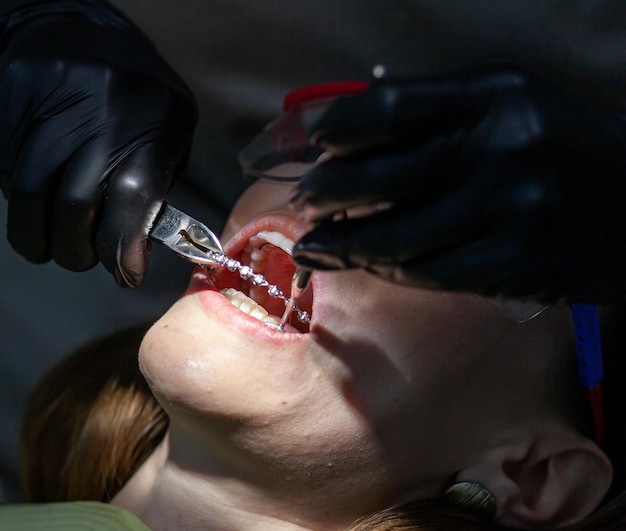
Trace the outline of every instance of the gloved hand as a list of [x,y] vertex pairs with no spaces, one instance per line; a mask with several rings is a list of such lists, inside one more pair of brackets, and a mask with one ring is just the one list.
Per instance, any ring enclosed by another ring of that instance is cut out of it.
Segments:
[[100,260],[122,286],[139,286],[147,269],[150,251],[147,234],[162,201],[188,153],[197,117],[195,100],[184,83],[164,61],[144,35],[109,4],[96,0],[35,2],[31,0],[4,0],[0,13],[0,183],[8,201],[8,239],[16,251],[32,262],[42,263],[52,258],[61,266],[74,271],[87,270]]
[[[489,296],[525,297],[541,301],[606,302],[624,297],[626,286],[626,127],[620,114],[521,73],[499,72],[460,78],[407,82],[384,81],[373,85],[367,92],[335,101],[312,129],[312,139],[334,156],[303,176],[294,194],[291,207],[304,219],[319,225],[294,245],[294,260],[302,265],[322,269],[364,268],[391,281],[410,285],[476,292]],[[351,219],[351,207],[368,204],[371,211]],[[347,209],[346,216],[332,217]]]

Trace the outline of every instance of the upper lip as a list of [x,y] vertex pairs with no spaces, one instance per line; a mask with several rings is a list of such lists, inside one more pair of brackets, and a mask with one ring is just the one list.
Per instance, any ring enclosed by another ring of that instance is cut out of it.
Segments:
[[299,239],[309,230],[305,224],[296,218],[286,213],[273,213],[259,216],[255,218],[238,231],[224,246],[224,251],[226,255],[231,256],[235,255],[242,251],[248,243],[251,237],[264,230],[276,231],[280,232],[295,242]]

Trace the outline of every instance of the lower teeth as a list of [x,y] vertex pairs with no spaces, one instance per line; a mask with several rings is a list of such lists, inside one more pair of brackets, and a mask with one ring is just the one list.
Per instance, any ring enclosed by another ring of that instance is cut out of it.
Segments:
[[220,291],[231,303],[234,306],[245,313],[265,323],[279,324],[279,320],[277,318],[270,316],[266,310],[252,299],[244,294],[244,293],[233,288],[227,288]]

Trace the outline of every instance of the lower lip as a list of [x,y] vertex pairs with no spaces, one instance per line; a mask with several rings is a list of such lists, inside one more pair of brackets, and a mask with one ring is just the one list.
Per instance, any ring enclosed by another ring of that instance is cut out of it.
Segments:
[[216,317],[235,332],[242,333],[249,337],[258,337],[268,341],[277,341],[282,342],[300,340],[306,335],[287,325],[286,330],[293,333],[284,333],[267,326],[257,319],[241,311],[230,303],[218,290],[214,283],[210,273],[204,267],[197,267],[193,273],[185,295],[195,295],[204,308],[208,310],[212,317]]

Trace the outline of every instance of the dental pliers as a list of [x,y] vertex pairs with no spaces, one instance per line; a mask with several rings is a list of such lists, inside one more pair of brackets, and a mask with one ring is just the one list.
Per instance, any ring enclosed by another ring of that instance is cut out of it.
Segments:
[[[149,235],[152,240],[165,246],[183,259],[197,264],[210,266],[223,265],[225,256],[223,249],[218,237],[204,224],[185,213],[164,202],[162,207],[150,231]],[[275,327],[284,333],[284,327],[296,305],[296,301],[307,288],[310,282],[312,271],[298,266],[291,281],[291,293],[279,325]]]
[[224,256],[224,252],[218,237],[204,224],[185,213],[164,202],[150,231],[149,235],[152,240],[167,247],[181,258],[197,264],[213,266],[218,264],[215,258]]

